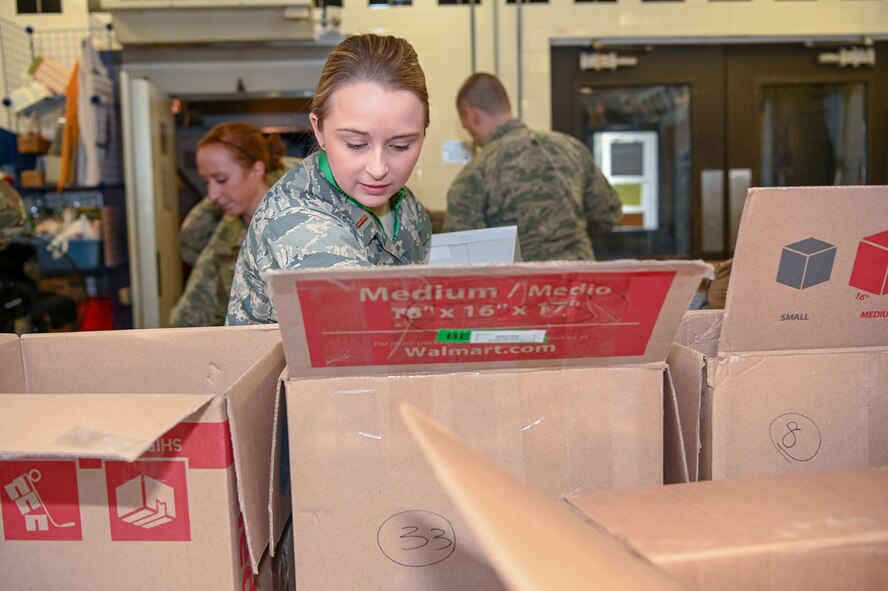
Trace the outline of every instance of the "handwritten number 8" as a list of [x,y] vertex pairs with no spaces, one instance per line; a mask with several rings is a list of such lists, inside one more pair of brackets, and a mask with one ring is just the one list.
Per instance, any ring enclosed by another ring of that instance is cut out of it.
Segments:
[[[414,538],[423,542],[415,546],[402,548],[402,550],[407,551],[415,550],[424,547],[430,543],[430,539],[425,536],[416,534],[420,527],[415,526],[407,526],[400,529],[405,530],[410,530],[406,533],[403,533],[400,537],[401,539]],[[446,531],[439,528],[430,528],[431,532],[435,534],[432,539],[441,540],[446,541],[445,545],[435,548],[436,551],[443,550],[453,545],[453,541],[446,536]]]

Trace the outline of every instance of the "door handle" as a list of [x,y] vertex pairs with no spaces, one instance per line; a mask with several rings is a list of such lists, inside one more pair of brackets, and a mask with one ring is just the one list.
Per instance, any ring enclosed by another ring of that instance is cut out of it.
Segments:
[[732,253],[736,244],[737,234],[748,191],[751,185],[752,173],[751,169],[746,168],[742,169],[729,169],[729,213],[730,217],[728,250]]
[[722,169],[711,169],[701,171],[702,213],[702,251],[708,253],[722,253],[724,249],[724,173]]

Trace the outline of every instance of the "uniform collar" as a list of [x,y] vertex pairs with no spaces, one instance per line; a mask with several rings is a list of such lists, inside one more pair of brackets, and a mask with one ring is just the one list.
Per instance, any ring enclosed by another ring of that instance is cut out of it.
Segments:
[[[377,215],[368,208],[346,193],[339,185],[335,179],[325,151],[321,150],[318,155],[318,166],[321,174],[346,200],[349,205],[349,214],[355,227],[359,229],[365,245],[369,243],[377,232],[385,238],[385,233],[381,231],[382,225]],[[405,185],[390,199],[392,212],[395,217],[394,230],[394,236],[390,237],[390,241],[393,245],[399,233],[400,227],[400,207],[407,190]],[[387,242],[383,237],[383,243]]]
[[519,129],[526,128],[526,125],[520,120],[513,118],[495,128],[489,135],[486,142],[488,144],[498,139],[511,132]]

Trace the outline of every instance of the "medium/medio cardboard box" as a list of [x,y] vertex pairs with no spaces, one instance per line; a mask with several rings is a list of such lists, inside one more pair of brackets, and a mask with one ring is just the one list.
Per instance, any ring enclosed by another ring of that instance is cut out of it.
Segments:
[[251,589],[267,546],[274,546],[268,509],[272,459],[274,402],[285,362],[278,329],[270,327],[142,330],[51,335],[0,335],[0,567],[4,589]]
[[297,589],[502,589],[500,581],[481,556],[479,546],[427,466],[396,412],[403,401],[423,409],[492,457],[505,469],[555,498],[563,493],[658,484],[664,480],[664,454],[683,456],[665,357],[679,322],[709,265],[697,262],[625,262],[381,268],[357,270],[292,271],[269,275],[289,366],[286,390],[292,482]]
[[886,466],[888,462],[888,334],[888,297],[884,293],[888,261],[879,247],[888,228],[888,187],[750,189],[742,218],[724,312],[688,312],[668,359],[675,380],[692,479],[711,479]]

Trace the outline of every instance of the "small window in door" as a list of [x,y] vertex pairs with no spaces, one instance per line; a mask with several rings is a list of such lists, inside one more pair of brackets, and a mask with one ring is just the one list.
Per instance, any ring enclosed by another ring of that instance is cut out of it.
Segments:
[[399,6],[412,6],[412,0],[369,0],[368,5],[372,8],[385,8]]
[[612,87],[581,86],[577,97],[580,109],[580,138],[590,150],[598,166],[618,194],[622,205],[623,221],[610,234],[592,237],[596,256],[602,260],[618,258],[636,258],[667,255],[689,256],[692,246],[692,217],[691,194],[693,169],[690,126],[691,100],[690,86],[682,84]]
[[839,84],[791,84],[762,86],[759,103],[759,119],[761,123],[760,164],[762,186],[839,185],[866,184],[867,141],[866,100],[866,86],[862,83]]
[[61,0],[16,0],[17,4],[17,14],[33,14],[56,13],[62,13]]

